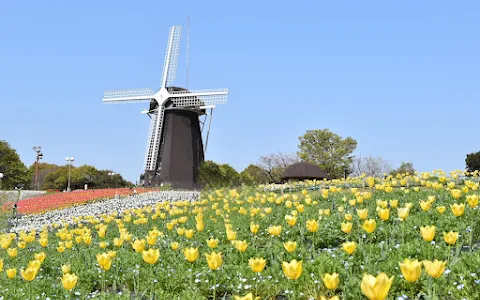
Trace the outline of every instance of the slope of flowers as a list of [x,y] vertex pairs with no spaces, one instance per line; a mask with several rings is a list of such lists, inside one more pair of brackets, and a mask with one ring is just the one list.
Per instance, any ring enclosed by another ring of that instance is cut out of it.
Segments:
[[[112,198],[116,196],[128,195],[132,195],[132,190],[128,188],[121,188],[117,189],[109,189],[87,190],[81,190],[65,193],[57,193],[44,196],[41,196],[19,201],[18,204],[18,211],[23,214],[43,213],[49,210],[63,208],[101,199]],[[11,202],[3,205],[3,209],[6,210],[11,209],[13,203]],[[140,193],[147,192],[148,190],[139,188],[136,192]]]
[[135,196],[129,196],[103,200],[92,202],[85,205],[68,207],[63,209],[51,210],[43,214],[31,214],[11,219],[12,226],[11,232],[27,231],[34,230],[40,230],[46,226],[50,228],[54,223],[75,224],[75,221],[87,216],[97,216],[110,214],[114,212],[120,213],[128,209],[134,209],[154,205],[160,202],[168,201],[173,202],[182,200],[193,201],[197,201],[201,193],[189,191],[159,191],[143,193]]
[[480,236],[479,183],[472,180],[463,181],[457,178],[448,178],[437,172],[435,178],[423,173],[420,177],[404,176],[382,180],[364,177],[365,188],[339,188],[333,184],[319,191],[310,192],[306,189],[297,193],[264,192],[260,189],[222,190],[203,193],[197,201],[159,202],[145,207],[128,209],[121,213],[114,212],[75,218],[75,224],[54,223],[52,230],[6,233],[0,236],[1,256],[0,293],[6,299],[30,299],[34,297],[57,299],[69,297],[84,299],[96,298],[113,299],[253,299],[257,296],[266,299],[480,299]]

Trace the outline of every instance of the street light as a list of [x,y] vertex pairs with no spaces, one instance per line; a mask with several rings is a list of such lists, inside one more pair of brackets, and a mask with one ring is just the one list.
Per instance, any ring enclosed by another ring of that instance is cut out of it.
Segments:
[[4,174],[2,173],[0,173],[0,190],[1,188],[1,183],[2,179],[4,176]]
[[74,162],[74,157],[66,157],[65,159],[69,164],[68,181],[67,193],[68,192],[72,191],[71,190],[70,186],[71,180],[71,167],[73,160]]
[[37,146],[39,147],[33,147],[33,149],[36,153],[36,165],[35,182],[35,190],[38,190],[38,178],[39,164],[39,160],[42,159],[43,159],[43,155],[41,152],[41,146]]

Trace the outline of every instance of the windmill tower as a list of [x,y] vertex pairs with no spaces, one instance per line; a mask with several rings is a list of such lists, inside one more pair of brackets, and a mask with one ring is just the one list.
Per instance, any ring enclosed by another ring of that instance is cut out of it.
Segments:
[[[176,76],[180,49],[181,31],[181,26],[173,26],[170,30],[160,88],[156,93],[150,88],[110,90],[104,92],[103,103],[110,104],[146,102],[150,104],[148,111],[144,111],[150,118],[150,126],[144,163],[144,173],[141,177],[144,186],[157,186],[166,183],[178,188],[191,188],[195,186],[199,164],[204,161],[204,150],[202,138],[202,133],[208,114],[211,122],[211,113],[216,106],[227,102],[228,89],[210,90],[190,90],[172,86]],[[200,129],[199,117],[205,114],[205,119]],[[205,113],[207,109],[211,109],[210,114]]]

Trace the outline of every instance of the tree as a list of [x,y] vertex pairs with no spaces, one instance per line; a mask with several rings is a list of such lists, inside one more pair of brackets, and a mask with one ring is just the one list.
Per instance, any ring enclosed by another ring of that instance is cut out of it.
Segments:
[[[39,163],[38,168],[38,187],[41,188],[44,184],[45,176],[50,173],[56,171],[59,167],[58,165],[46,163]],[[29,168],[29,172],[32,174],[30,186],[33,188],[35,187],[36,162],[34,162]]]
[[31,175],[25,164],[21,161],[19,156],[15,150],[5,141],[0,141],[0,173],[3,173],[4,177],[1,181],[1,185],[2,189],[12,189],[17,186],[18,187],[28,188],[29,186]]
[[408,162],[402,162],[399,168],[395,169],[390,172],[390,175],[395,176],[398,174],[402,174],[409,173],[411,176],[415,171],[415,170],[412,163]]
[[303,160],[313,164],[317,165],[327,173],[330,178],[340,178],[344,176],[346,170],[348,170],[353,161],[353,157],[351,155],[356,148],[357,142],[352,137],[343,138],[327,129],[321,130],[308,130],[304,135],[299,137],[300,142],[298,155]]
[[241,181],[245,184],[250,186],[255,185],[261,184],[265,184],[270,182],[270,177],[268,173],[263,169],[255,165],[251,164],[240,173]]
[[[119,174],[111,175],[112,171],[110,170],[97,170],[94,166],[84,165],[79,167],[71,166],[71,190],[79,189],[83,189],[85,184],[87,184],[89,188],[108,188],[131,187],[134,185],[126,180]],[[63,166],[56,166],[56,168],[50,168],[51,172],[47,173],[44,177],[42,189],[66,190],[68,183],[68,165]]]
[[382,177],[385,173],[389,174],[392,170],[392,165],[386,160],[381,157],[376,157],[370,156],[364,157],[358,156],[360,157],[355,157],[353,162],[351,166],[352,173],[350,174],[357,177],[363,174],[370,177]]
[[467,171],[472,172],[473,172],[476,170],[480,170],[480,150],[479,152],[467,154],[466,161],[465,159],[466,163]]
[[228,164],[224,164],[220,165],[210,160],[203,162],[200,166],[198,174],[198,181],[203,184],[208,188],[232,187],[240,185],[240,176],[236,170]]
[[299,156],[295,153],[289,153],[280,152],[276,153],[272,153],[264,156],[261,156],[257,165],[257,166],[266,171],[269,177],[269,182],[276,182],[280,181],[280,177],[287,167],[293,164],[300,162]]

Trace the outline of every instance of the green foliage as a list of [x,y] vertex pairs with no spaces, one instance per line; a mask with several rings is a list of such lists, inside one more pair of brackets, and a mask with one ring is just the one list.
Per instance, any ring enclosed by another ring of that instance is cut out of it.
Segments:
[[251,186],[261,184],[265,184],[270,182],[270,179],[268,173],[263,169],[255,165],[251,164],[246,169],[242,171],[240,175],[242,182],[246,185]]
[[16,186],[22,186],[28,188],[30,182],[31,174],[20,158],[16,151],[5,141],[0,141],[0,173],[3,173],[4,177],[1,181],[1,189],[12,189]]
[[480,150],[479,152],[467,154],[466,160],[466,166],[468,171],[470,172],[474,172],[475,170],[479,170],[480,172]]
[[[113,175],[107,175],[112,172],[109,170],[97,170],[94,166],[84,165],[79,167],[71,167],[71,189],[83,189],[85,184],[87,184],[89,189],[94,188],[107,188],[130,187],[134,185],[127,181],[119,174]],[[43,184],[41,185],[42,189],[66,190],[68,183],[68,165],[65,166],[57,166],[51,169],[52,171],[48,173],[44,176]]]
[[227,164],[218,164],[210,160],[203,162],[199,169],[198,180],[208,188],[231,187],[240,185],[241,181],[241,177],[238,173],[234,168]]
[[299,157],[306,161],[317,165],[327,173],[332,178],[341,178],[344,176],[345,168],[349,168],[352,163],[353,159],[351,155],[356,148],[357,142],[352,137],[343,138],[327,129],[321,130],[308,130],[303,136],[299,137],[300,142],[299,147]]
[[399,168],[395,169],[394,170],[390,172],[390,175],[396,176],[398,174],[403,174],[407,173],[411,175],[414,174],[415,170],[412,163],[408,162],[402,162]]

